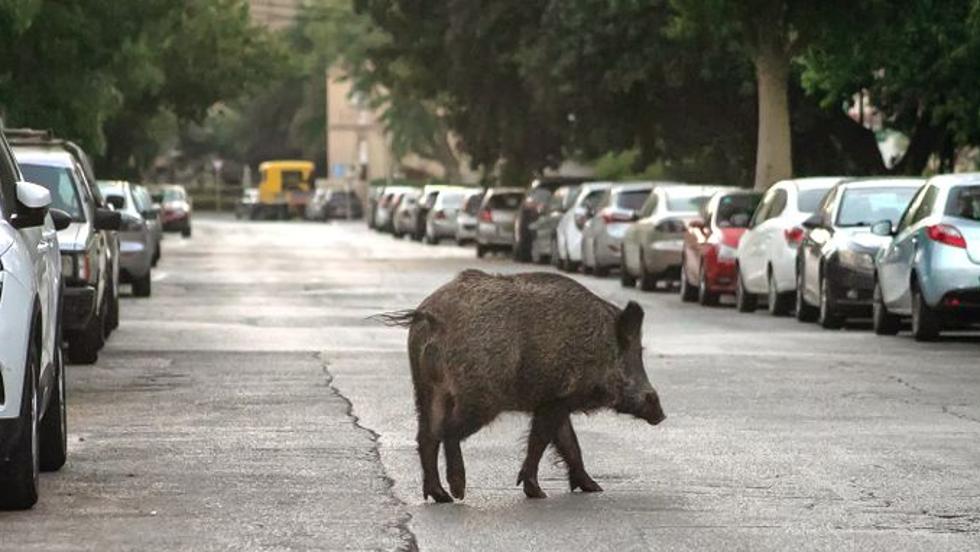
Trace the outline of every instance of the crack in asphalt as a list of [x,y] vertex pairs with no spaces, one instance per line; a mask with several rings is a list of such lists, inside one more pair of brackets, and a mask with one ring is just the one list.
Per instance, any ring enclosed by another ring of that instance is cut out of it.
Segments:
[[[351,421],[354,427],[368,434],[371,442],[371,454],[381,471],[385,494],[393,503],[403,507],[408,506],[394,494],[394,480],[389,474],[381,458],[380,451],[380,435],[372,429],[361,424],[360,419],[354,412],[353,402],[340,391],[338,387],[334,385],[334,377],[329,370],[329,362],[321,353],[314,354],[320,363],[326,379],[326,383],[330,390],[346,404],[345,414]],[[416,536],[408,526],[412,518],[410,513],[403,511],[394,527],[399,532],[403,545],[398,547],[398,552],[418,552],[418,545]]]

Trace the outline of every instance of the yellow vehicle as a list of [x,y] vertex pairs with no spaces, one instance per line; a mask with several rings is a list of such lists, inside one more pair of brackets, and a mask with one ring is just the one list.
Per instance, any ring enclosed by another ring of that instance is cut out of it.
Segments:
[[271,217],[275,218],[286,219],[295,214],[301,216],[312,194],[311,191],[313,187],[311,183],[314,167],[312,162],[296,160],[273,160],[260,164],[259,169],[261,178],[258,189],[258,203],[254,206],[256,218],[262,218]]

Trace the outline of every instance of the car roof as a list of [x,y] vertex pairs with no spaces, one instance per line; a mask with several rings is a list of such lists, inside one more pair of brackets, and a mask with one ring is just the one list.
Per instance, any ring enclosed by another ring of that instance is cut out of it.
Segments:
[[783,184],[788,184],[795,187],[799,190],[806,190],[832,187],[841,181],[846,179],[846,177],[806,177],[781,181],[776,183],[776,185]]
[[526,188],[513,187],[492,187],[487,189],[487,193],[492,195],[513,194],[523,194],[526,192]]
[[980,172],[965,173],[947,174],[934,176],[928,179],[928,184],[943,188],[967,184],[980,184]]
[[873,188],[898,187],[904,187],[917,188],[922,186],[927,181],[923,178],[909,177],[871,177],[867,178],[859,178],[843,180],[836,185],[843,189],[860,188],[864,189]]
[[16,146],[11,146],[18,163],[38,164],[42,165],[69,168],[73,166],[74,162],[74,158],[71,153],[59,147],[31,146]]
[[626,182],[622,183],[615,183],[610,187],[611,193],[619,193],[631,191],[639,191],[652,190],[656,185],[652,182]]

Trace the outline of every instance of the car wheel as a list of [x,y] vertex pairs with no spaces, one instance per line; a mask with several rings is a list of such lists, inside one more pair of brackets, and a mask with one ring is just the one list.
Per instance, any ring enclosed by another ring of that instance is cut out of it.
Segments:
[[513,246],[512,255],[514,260],[520,262],[529,262],[531,259],[531,245],[532,241],[531,232],[528,228],[526,231],[521,232],[519,238],[514,242]]
[[0,510],[19,510],[32,508],[37,503],[40,466],[38,411],[39,404],[36,383],[37,376],[40,366],[40,347],[38,338],[39,328],[35,327],[30,340],[23,386],[23,392],[18,422],[21,426],[18,437],[11,443],[7,458],[0,473]]
[[817,309],[809,305],[805,299],[803,272],[802,266],[797,272],[797,279],[795,296],[796,298],[795,302],[796,316],[797,320],[801,322],[812,322],[816,320],[818,315]]
[[620,270],[620,280],[621,286],[627,288],[631,288],[635,287],[636,283],[636,278],[631,275],[627,267],[625,259],[625,254],[621,255]]
[[698,295],[698,302],[703,306],[716,306],[719,302],[719,296],[711,291],[708,285],[706,272],[703,265],[702,265],[699,271],[699,282],[697,291]]
[[94,364],[98,359],[98,353],[105,344],[104,337],[103,328],[105,313],[97,313],[89,322],[86,328],[68,337],[68,357],[70,362],[74,364]]
[[833,296],[829,280],[825,277],[821,276],[821,283],[820,287],[821,291],[818,320],[819,325],[826,329],[840,329],[843,325],[843,320],[838,311],[836,304],[836,300]]
[[183,229],[181,233],[183,238],[190,238],[192,235],[192,230],[190,225],[186,225]]
[[883,295],[880,284],[876,280],[873,297],[873,322],[874,332],[878,335],[896,335],[900,329],[900,318],[888,312],[887,308],[883,300]]
[[478,258],[482,258],[485,256],[486,252],[486,247],[482,245],[478,244],[477,243],[476,250],[476,255]]
[[113,281],[112,288],[109,294],[110,299],[106,316],[106,329],[105,333],[106,337],[119,326],[119,302],[118,293],[116,288],[117,284]]
[[783,316],[789,313],[793,299],[793,295],[786,293],[780,293],[777,286],[774,275],[770,269],[767,288],[768,304],[768,310],[771,315],[776,316]]
[[657,286],[658,280],[655,276],[648,273],[646,269],[646,264],[641,250],[639,261],[640,267],[640,288],[644,291],[655,291]]
[[143,298],[151,296],[151,290],[152,286],[151,281],[151,275],[149,271],[145,276],[133,280],[132,284],[132,288],[134,296]]
[[912,329],[913,337],[918,341],[930,341],[938,337],[941,331],[941,322],[936,312],[926,303],[923,295],[916,285],[912,290]]
[[564,262],[561,258],[556,238],[551,239],[551,249],[552,253],[549,260],[550,260],[551,265],[557,269],[562,270],[563,268]]
[[739,312],[746,313],[754,312],[757,307],[758,300],[757,296],[746,289],[741,275],[740,270],[736,269],[736,289],[735,298],[736,308]]
[[695,302],[698,298],[698,289],[691,285],[687,277],[686,270],[686,257],[682,256],[681,263],[680,286],[680,297],[683,302]]
[[55,348],[55,360],[54,364],[55,376],[55,387],[52,391],[47,409],[42,418],[39,429],[39,460],[40,470],[49,472],[58,470],[65,464],[67,456],[67,424],[65,372],[60,343]]
[[606,266],[599,265],[597,262],[594,268],[593,273],[596,277],[607,277],[610,273],[610,268]]

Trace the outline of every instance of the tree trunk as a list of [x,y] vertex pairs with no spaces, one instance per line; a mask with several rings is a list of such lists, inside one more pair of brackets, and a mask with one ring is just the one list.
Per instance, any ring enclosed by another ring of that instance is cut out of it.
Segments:
[[788,93],[790,62],[789,55],[776,45],[766,45],[759,48],[753,59],[756,70],[758,94],[758,131],[755,182],[754,186],[756,190],[766,190],[777,181],[792,177],[791,132]]

